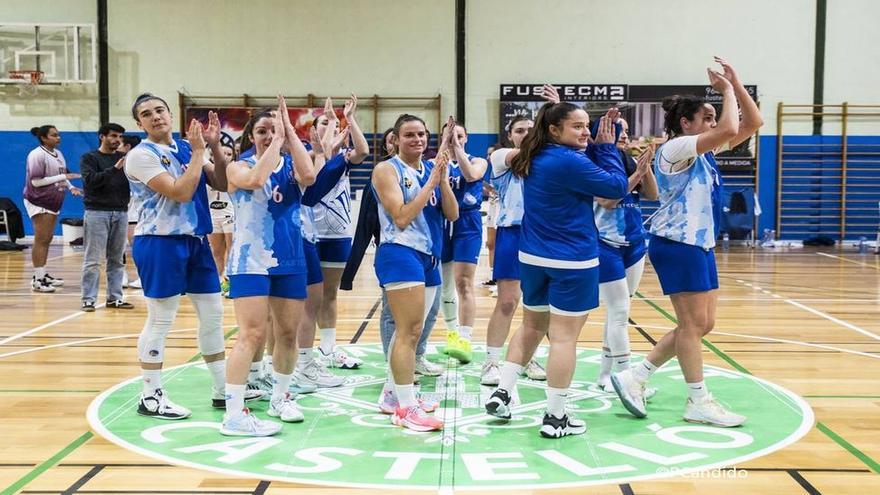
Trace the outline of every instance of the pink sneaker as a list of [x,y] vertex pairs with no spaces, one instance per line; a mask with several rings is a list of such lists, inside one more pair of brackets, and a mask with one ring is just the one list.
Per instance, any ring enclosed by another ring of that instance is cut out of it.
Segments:
[[391,418],[392,424],[416,431],[426,432],[428,431],[441,430],[444,425],[442,421],[426,413],[418,406],[413,406],[408,408],[398,408],[395,413]]
[[[378,405],[381,413],[390,415],[395,413],[399,407],[399,403],[396,397],[392,391],[384,388]],[[434,412],[439,405],[437,402],[419,397],[417,399],[420,407],[424,412],[429,413]]]

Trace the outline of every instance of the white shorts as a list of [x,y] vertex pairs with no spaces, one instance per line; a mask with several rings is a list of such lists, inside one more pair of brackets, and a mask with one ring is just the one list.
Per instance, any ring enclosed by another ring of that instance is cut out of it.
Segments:
[[23,201],[28,217],[32,218],[37,215],[46,213],[58,216],[59,212],[46,209],[35,205],[31,203],[26,199],[23,199]]
[[233,234],[234,217],[230,216],[212,216],[213,234]]

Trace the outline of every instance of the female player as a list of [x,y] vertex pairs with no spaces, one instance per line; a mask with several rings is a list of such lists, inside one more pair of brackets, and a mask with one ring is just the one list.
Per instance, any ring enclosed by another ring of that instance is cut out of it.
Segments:
[[476,300],[474,284],[474,277],[482,244],[482,220],[480,210],[482,198],[482,180],[488,165],[486,160],[468,154],[464,148],[467,142],[467,133],[465,127],[456,123],[450,116],[442,128],[438,154],[448,152],[450,158],[449,169],[449,180],[459,206],[459,218],[454,222],[448,222],[444,234],[445,242],[442,253],[443,272],[442,307],[447,324],[447,342],[444,352],[464,364],[472,360],[471,342],[476,311]]
[[523,139],[522,150],[511,160],[511,172],[523,180],[523,199],[524,209],[519,250],[520,271],[524,311],[523,326],[511,340],[520,340],[509,347],[506,360],[502,365],[499,387],[485,404],[488,414],[510,419],[510,393],[520,373],[549,329],[550,349],[547,371],[547,409],[540,432],[542,436],[552,438],[585,433],[585,422],[567,415],[565,403],[575,364],[577,339],[590,311],[598,306],[598,249],[592,209],[594,196],[618,199],[626,195],[627,180],[615,146],[614,125],[619,112],[613,108],[601,118],[595,146],[588,150],[595,162],[583,153],[590,137],[587,112],[571,103],[547,103],[539,110],[533,130]]
[[[279,96],[278,112],[263,110],[252,117],[245,129],[245,134],[255,147],[255,153],[229,167],[229,191],[237,220],[234,231],[232,250],[227,270],[230,278],[230,295],[233,299],[239,331],[239,336],[230,354],[227,370],[227,411],[220,430],[224,435],[247,436],[267,436],[280,432],[281,424],[258,419],[244,407],[246,381],[252,358],[265,341],[268,316],[272,320],[275,342],[273,357],[273,387],[268,414],[285,422],[303,422],[303,416],[290,397],[289,390],[296,358],[296,336],[306,294],[306,270],[300,231],[300,210],[301,189],[314,183],[316,178],[313,162],[290,122],[283,97]],[[290,150],[290,155],[281,155],[282,146]]]
[[423,328],[426,314],[434,299],[434,292],[440,283],[438,264],[442,247],[442,231],[444,219],[454,222],[458,216],[458,204],[448,180],[448,155],[440,154],[434,165],[422,159],[428,140],[427,128],[423,120],[412,115],[403,114],[397,120],[394,127],[394,138],[397,149],[397,155],[376,165],[372,179],[373,189],[378,199],[381,230],[381,241],[375,257],[376,274],[386,293],[397,328],[390,347],[390,370],[394,382],[393,386],[399,405],[391,420],[394,424],[420,431],[442,429],[442,421],[427,415],[419,405],[413,387],[416,345]]
[[45,267],[50,243],[54,235],[55,224],[63,202],[66,189],[76,196],[82,196],[82,191],[71,184],[68,180],[81,178],[79,173],[68,173],[64,156],[57,148],[62,138],[54,125],[44,125],[39,127],[34,127],[30,131],[39,141],[39,146],[30,152],[27,157],[25,186],[23,192],[25,209],[32,222],[34,229],[34,240],[32,250],[32,261],[34,272],[31,282],[33,292],[52,293],[56,287],[64,286],[64,280],[47,274]]
[[[752,136],[763,123],[759,111],[732,67],[725,60],[715,57],[724,74],[708,69],[709,83],[723,98],[723,112],[717,122],[715,109],[696,96],[675,96],[664,99],[665,125],[669,140],[658,149],[654,163],[662,204],[652,218],[648,253],[660,281],[663,292],[670,296],[678,323],[675,329],[660,340],[644,361],[611,376],[612,383],[626,409],[637,417],[646,417],[645,386],[652,373],[675,355],[678,359],[687,387],[688,395],[684,415],[686,421],[725,427],[740,426],[747,418],[727,410],[712,397],[704,383],[701,339],[713,329],[716,311],[718,280],[713,250],[720,227],[722,188],[721,175],[714,158],[715,150],[735,146]],[[738,118],[742,109],[742,123]]]
[[[221,295],[228,296],[229,291],[229,284],[226,272],[226,260],[231,249],[234,220],[234,208],[226,191],[218,190],[208,187],[209,201],[213,229],[208,238],[212,253],[221,281]],[[232,163],[234,159],[234,151],[232,146],[223,144],[221,149],[228,163]]]

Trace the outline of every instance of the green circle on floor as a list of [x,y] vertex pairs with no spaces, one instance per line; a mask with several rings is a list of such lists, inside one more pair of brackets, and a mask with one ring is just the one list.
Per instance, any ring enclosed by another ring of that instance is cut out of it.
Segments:
[[[674,360],[656,372],[650,382],[659,392],[648,404],[648,418],[638,420],[627,413],[615,396],[594,388],[601,353],[592,349],[578,349],[578,364],[570,394],[569,412],[586,421],[589,429],[584,435],[549,440],[538,434],[545,406],[545,383],[521,378],[518,384],[519,404],[510,423],[485,415],[483,404],[493,389],[479,385],[480,362],[457,367],[455,360],[443,360],[429,344],[428,358],[447,365],[441,377],[421,377],[421,393],[441,402],[436,416],[445,420],[446,428],[441,432],[417,433],[391,425],[389,416],[380,414],[377,405],[387,369],[380,344],[344,346],[349,353],[365,361],[359,370],[333,370],[347,377],[345,385],[296,399],[306,418],[304,423],[286,424],[278,436],[259,438],[223,437],[219,432],[223,411],[210,407],[210,375],[202,362],[166,369],[162,379],[169,398],[194,412],[190,418],[180,421],[162,421],[135,414],[141,387],[140,377],[132,378],[102,393],[89,407],[88,419],[94,431],[122,447],[165,462],[237,476],[329,486],[404,489],[495,489],[507,486],[523,489],[542,489],[629,482],[692,473],[741,463],[780,449],[800,439],[812,426],[815,416],[805,401],[786,389],[750,375],[709,366],[705,370],[706,383],[716,398],[735,412],[749,416],[745,426],[729,429],[691,424],[682,419],[686,394],[682,375]],[[248,404],[259,417],[266,418],[267,401]],[[536,357],[546,363],[547,348],[541,347]],[[475,356],[483,356],[483,348],[475,345]]]

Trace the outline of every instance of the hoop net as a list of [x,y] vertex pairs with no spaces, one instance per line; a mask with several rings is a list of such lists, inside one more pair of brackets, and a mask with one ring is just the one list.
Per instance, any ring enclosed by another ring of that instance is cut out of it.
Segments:
[[32,96],[37,94],[37,87],[43,82],[44,72],[40,71],[26,70],[9,70],[8,75],[9,79],[21,80],[22,82],[19,88],[19,96]]

